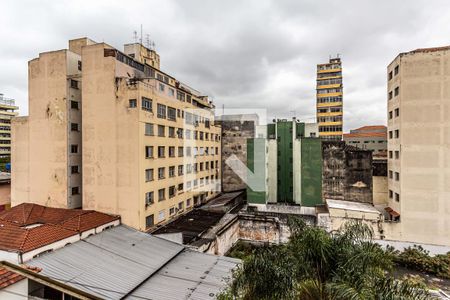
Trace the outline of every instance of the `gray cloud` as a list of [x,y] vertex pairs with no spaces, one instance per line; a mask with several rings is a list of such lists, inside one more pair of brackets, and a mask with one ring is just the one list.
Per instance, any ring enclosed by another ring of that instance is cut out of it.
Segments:
[[327,61],[329,55],[341,54],[344,68],[344,118],[346,130],[362,125],[386,123],[386,67],[398,53],[422,47],[450,45],[450,5],[447,0],[423,1],[373,1],[365,0],[327,1],[305,0],[301,1],[251,0],[247,1],[229,0],[130,1],[122,2],[100,1],[8,1],[2,1],[0,64],[0,92],[17,99],[21,114],[27,114],[27,61],[37,56],[39,52],[66,48],[68,39],[85,36],[122,48],[123,43],[132,42],[132,33],[143,23],[144,30],[155,41],[162,60],[162,68],[188,84],[212,96],[217,107],[267,108],[270,116],[289,117],[296,115],[306,121],[315,121],[315,64]]

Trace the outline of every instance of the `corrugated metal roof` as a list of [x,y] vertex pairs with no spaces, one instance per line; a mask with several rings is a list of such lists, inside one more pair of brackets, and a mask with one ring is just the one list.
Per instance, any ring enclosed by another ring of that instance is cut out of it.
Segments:
[[197,252],[190,250],[185,250],[172,261],[153,276],[134,292],[128,299],[143,299],[141,297],[153,299],[215,299],[216,295],[227,283],[231,274],[231,269],[235,267],[239,260],[226,257],[221,257]]
[[[220,258],[200,253],[191,253],[181,245],[146,234],[124,226],[118,226],[35,259],[28,262],[29,265],[41,268],[40,274],[80,289],[97,296],[107,299],[120,299],[137,287],[142,285],[132,294],[145,299],[171,299],[171,294],[176,294],[178,299],[188,291],[196,291],[196,286],[201,286],[212,293],[216,293],[219,288],[216,276],[221,278],[229,274],[231,269],[236,265],[237,261],[227,258]],[[207,276],[203,279],[198,274],[203,272]],[[212,299],[203,297],[194,299]]]
[[326,199],[326,203],[328,207],[328,208],[337,209],[366,212],[380,214],[380,213],[375,207],[370,204],[366,203],[347,201],[330,199]]

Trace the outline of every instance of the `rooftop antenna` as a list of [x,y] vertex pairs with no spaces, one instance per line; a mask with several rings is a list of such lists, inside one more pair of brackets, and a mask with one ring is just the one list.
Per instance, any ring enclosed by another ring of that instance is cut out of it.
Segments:
[[151,44],[150,38],[149,34],[146,34],[146,46],[149,50],[151,46]]
[[137,31],[135,29],[133,32],[133,38],[135,43],[139,42],[138,41]]
[[141,23],[140,28],[140,44],[142,44],[143,40],[143,27]]
[[340,58],[340,55],[341,54],[337,53],[337,58]]

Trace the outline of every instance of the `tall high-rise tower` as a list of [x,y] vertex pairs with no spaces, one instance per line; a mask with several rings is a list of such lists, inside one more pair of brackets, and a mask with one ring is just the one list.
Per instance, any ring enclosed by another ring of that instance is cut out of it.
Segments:
[[319,136],[326,139],[335,140],[342,140],[343,130],[343,102],[342,67],[340,58],[331,58],[328,63],[317,65],[317,85],[316,108],[317,122],[319,125]]

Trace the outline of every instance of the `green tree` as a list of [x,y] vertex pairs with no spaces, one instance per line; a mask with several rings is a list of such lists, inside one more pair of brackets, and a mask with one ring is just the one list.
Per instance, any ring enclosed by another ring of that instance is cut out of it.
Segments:
[[383,250],[380,246],[373,242],[373,232],[368,226],[359,222],[348,222],[337,232],[328,233],[319,227],[308,226],[301,220],[295,218],[290,220],[290,225],[292,234],[288,243],[284,245],[274,246],[256,250],[235,270],[232,281],[227,291],[220,295],[218,299],[296,299],[315,300],[328,299],[332,300],[343,299],[387,299],[430,299],[428,293],[419,286],[393,278],[391,274],[393,266],[393,256],[391,252]]

